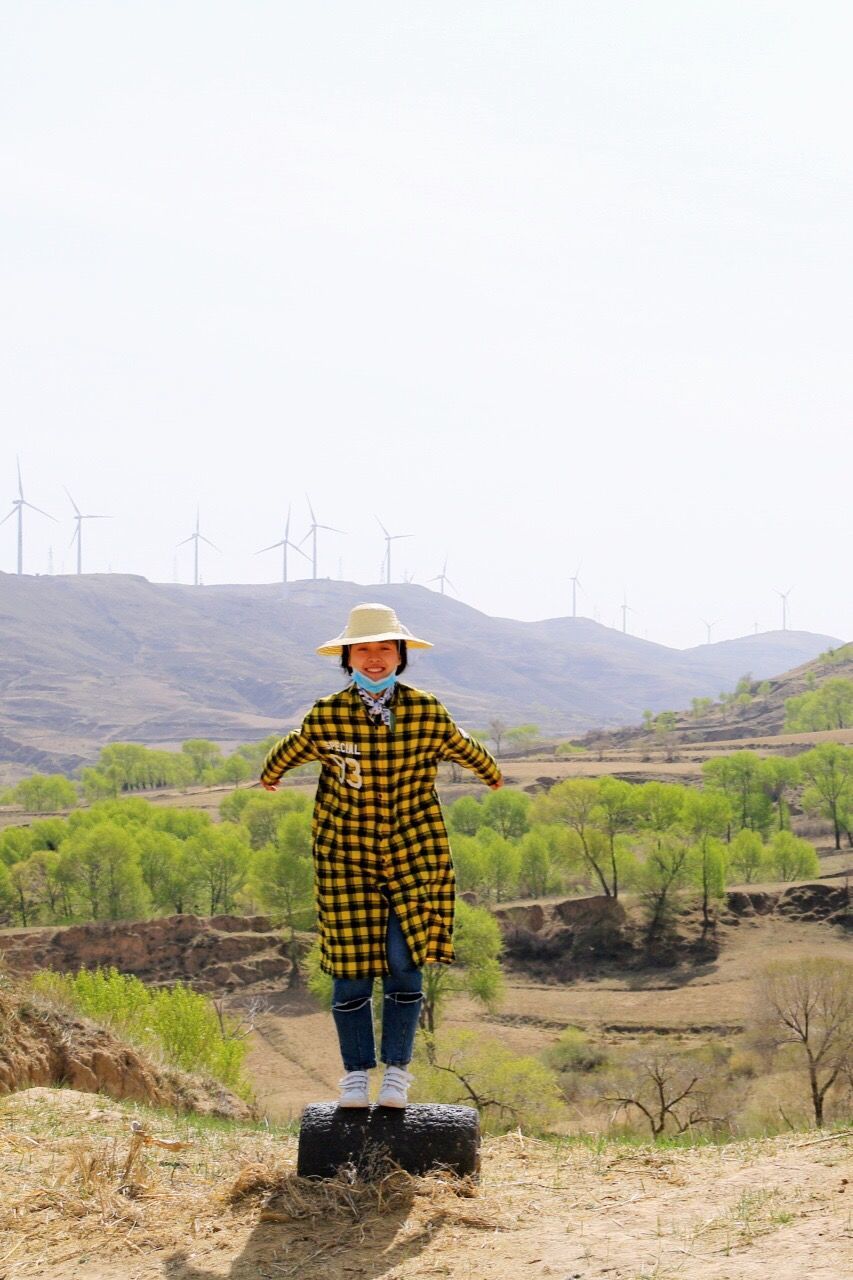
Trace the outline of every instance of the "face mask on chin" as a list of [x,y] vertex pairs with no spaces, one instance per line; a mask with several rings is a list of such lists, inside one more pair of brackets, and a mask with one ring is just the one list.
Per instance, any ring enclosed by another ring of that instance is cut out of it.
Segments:
[[392,673],[383,679],[378,681],[371,680],[367,676],[355,669],[352,669],[352,678],[357,687],[365,690],[370,693],[379,693],[393,686],[396,682],[397,678],[396,673]]

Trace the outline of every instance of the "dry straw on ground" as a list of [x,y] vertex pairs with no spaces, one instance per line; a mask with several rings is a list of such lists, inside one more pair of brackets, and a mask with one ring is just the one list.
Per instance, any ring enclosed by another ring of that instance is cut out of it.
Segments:
[[416,1179],[391,1166],[376,1167],[367,1183],[345,1168],[336,1179],[314,1182],[296,1177],[294,1136],[170,1118],[84,1094],[39,1088],[0,1100],[0,1277],[4,1280],[181,1280],[416,1280],[445,1276],[458,1280],[516,1280],[533,1277],[633,1280],[654,1276],[693,1280],[803,1280],[834,1280],[853,1271],[853,1141],[848,1131],[690,1149],[535,1141],[517,1133],[486,1142],[480,1184],[464,1183],[445,1174]]

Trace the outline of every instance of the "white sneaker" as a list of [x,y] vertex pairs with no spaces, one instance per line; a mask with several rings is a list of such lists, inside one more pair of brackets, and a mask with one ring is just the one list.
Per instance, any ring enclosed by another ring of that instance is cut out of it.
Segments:
[[366,1108],[370,1106],[368,1087],[368,1074],[366,1070],[356,1070],[348,1073],[339,1081],[340,1089],[340,1094],[337,1105],[341,1108]]
[[402,1068],[391,1066],[386,1066],[382,1083],[376,1105],[394,1108],[403,1108],[407,1105],[408,1097],[408,1090],[414,1078],[409,1072]]

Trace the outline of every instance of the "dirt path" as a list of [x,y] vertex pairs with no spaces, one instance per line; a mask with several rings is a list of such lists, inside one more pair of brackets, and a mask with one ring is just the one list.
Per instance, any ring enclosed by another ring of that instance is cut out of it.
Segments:
[[[294,1176],[295,1139],[254,1132],[201,1130],[88,1095],[39,1088],[0,1100],[0,1275],[5,1280],[337,1280],[520,1280],[768,1280],[842,1280],[853,1273],[853,1134],[808,1135],[684,1151],[608,1145],[546,1144],[514,1135],[485,1141],[481,1184],[467,1193],[441,1179],[394,1176],[380,1189],[298,1181]],[[145,1147],[129,1178],[123,1173],[132,1119],[169,1136],[193,1137],[193,1145],[176,1155]],[[248,1193],[235,1201],[229,1192],[237,1183]]]

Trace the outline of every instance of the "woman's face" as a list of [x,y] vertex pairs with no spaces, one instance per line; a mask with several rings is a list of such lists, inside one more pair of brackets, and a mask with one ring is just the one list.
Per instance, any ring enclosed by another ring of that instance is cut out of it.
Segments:
[[349,665],[371,680],[377,681],[385,678],[395,672],[400,660],[397,641],[380,641],[354,644],[349,648]]

